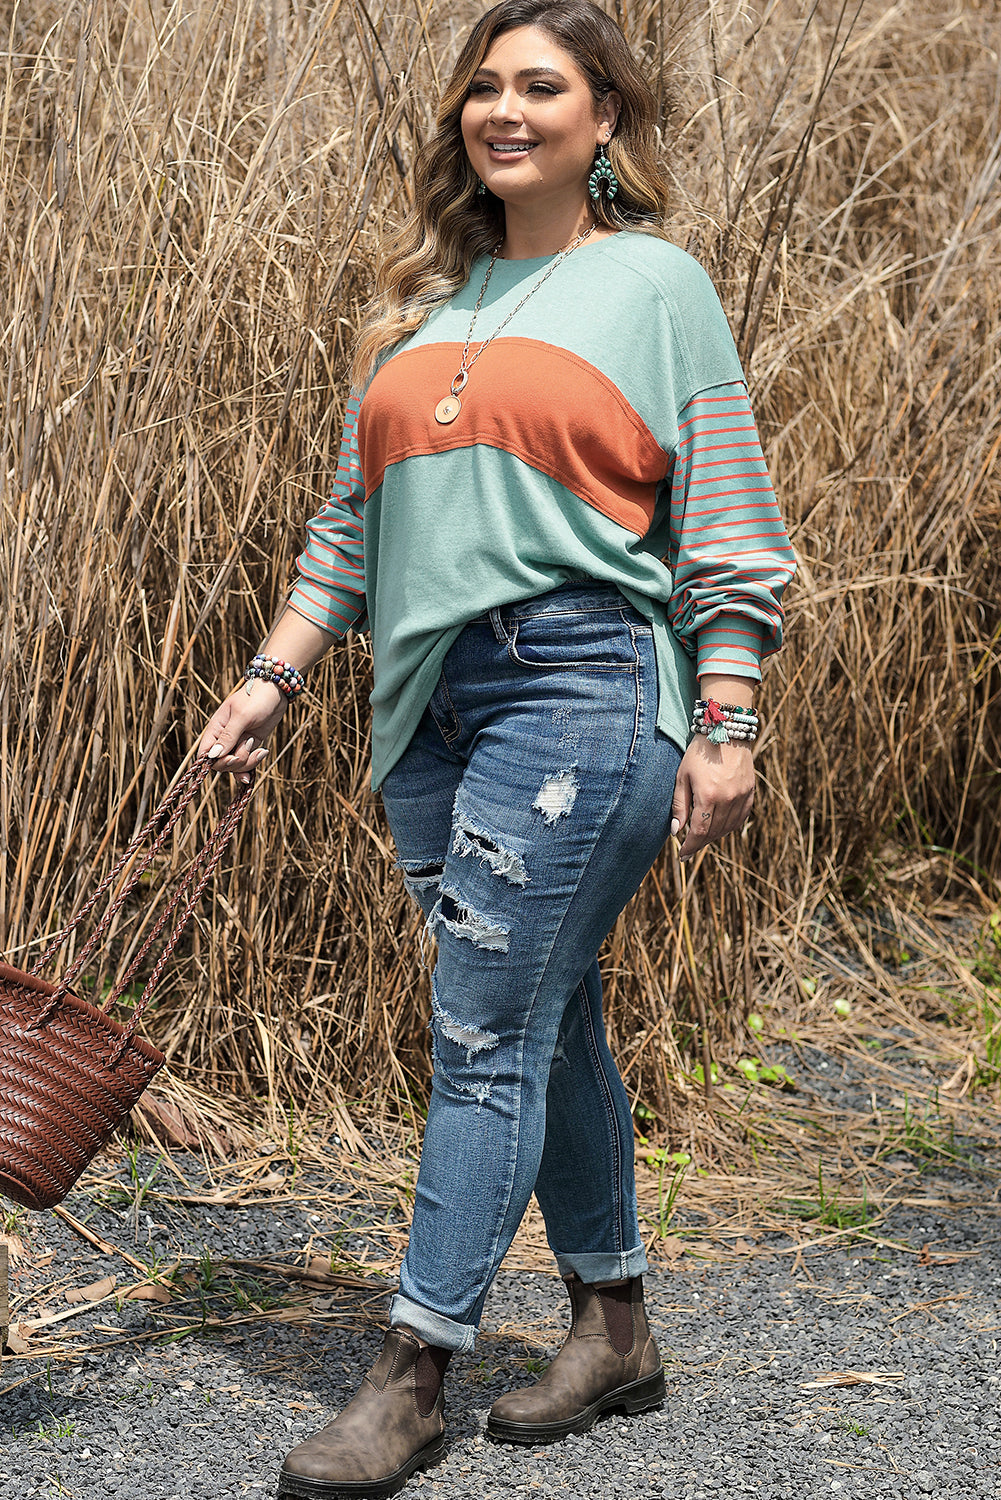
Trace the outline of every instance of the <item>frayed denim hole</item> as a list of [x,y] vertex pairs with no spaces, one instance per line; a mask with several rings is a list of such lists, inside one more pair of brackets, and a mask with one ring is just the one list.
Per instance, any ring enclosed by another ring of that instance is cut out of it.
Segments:
[[443,1062],[435,1028],[432,1025],[432,1054],[434,1074],[458,1093],[476,1100],[477,1114],[492,1097],[492,1087],[497,1075],[496,1070],[490,1073],[488,1078],[468,1082],[454,1077]]
[[553,827],[562,817],[569,816],[574,806],[579,789],[579,783],[576,766],[572,766],[546,777],[532,806],[541,813],[546,824]]
[[444,862],[435,860],[397,860],[394,866],[402,872],[405,882],[412,882],[421,887],[440,881],[444,870]]
[[[405,891],[423,908],[421,893],[439,888],[444,869],[444,863],[437,861],[398,860],[395,867],[402,872]],[[420,938],[421,959],[424,960],[424,943],[428,930],[426,922]]]
[[479,1029],[455,1019],[443,1008],[438,997],[436,985],[432,984],[432,1053],[435,1072],[455,1090],[477,1100],[477,1112],[491,1097],[492,1087],[497,1075],[495,1070],[485,1079],[466,1081],[454,1076],[444,1064],[442,1043],[445,1039],[460,1050],[464,1050],[467,1068],[472,1065],[477,1056],[493,1051],[500,1044],[498,1035],[487,1029]]
[[441,1005],[436,993],[433,989],[432,1002],[435,1028],[446,1038],[455,1045],[465,1050],[467,1064],[471,1064],[477,1053],[494,1050],[499,1044],[499,1036],[486,1028],[480,1029],[469,1023],[460,1021],[451,1016]]
[[444,889],[433,915],[437,924],[442,925],[457,938],[468,940],[480,949],[507,953],[509,946],[510,929],[463,904],[460,894],[452,889]]
[[516,886],[524,886],[530,881],[523,859],[516,851],[502,848],[488,833],[457,813],[451,851],[461,857],[474,857],[490,868],[493,874]]
[[439,1058],[437,1073],[457,1092],[468,1096],[476,1101],[477,1115],[484,1105],[489,1102],[492,1097],[492,1086],[496,1078],[496,1071],[491,1073],[489,1078],[473,1082],[467,1082],[455,1079],[441,1063]]
[[426,968],[430,965],[427,953],[427,945],[435,939],[437,928],[441,918],[441,900],[440,897],[422,925],[419,937],[419,960],[421,968]]
[[566,1067],[569,1063],[569,1058],[567,1053],[562,1035],[560,1035],[557,1039],[552,1058],[551,1067]]
[[404,886],[408,895],[421,906],[420,893],[431,888],[437,888],[440,883],[441,875],[441,869],[435,874],[416,874],[412,875],[404,872],[403,877]]

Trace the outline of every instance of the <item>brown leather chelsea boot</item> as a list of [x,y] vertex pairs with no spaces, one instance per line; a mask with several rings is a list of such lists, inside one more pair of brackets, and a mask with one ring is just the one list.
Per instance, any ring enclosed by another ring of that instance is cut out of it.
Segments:
[[416,1337],[399,1327],[386,1332],[382,1354],[365,1377],[357,1394],[337,1417],[287,1455],[279,1476],[278,1495],[303,1500],[384,1500],[398,1493],[413,1473],[439,1460],[445,1447],[443,1379],[450,1352],[429,1346],[423,1348]]
[[613,1408],[635,1413],[660,1404],[665,1398],[665,1380],[662,1364],[645,1316],[641,1277],[617,1283],[584,1284],[575,1275],[565,1279],[572,1306],[572,1328],[562,1348],[535,1386],[503,1395],[492,1405],[486,1431],[495,1439],[515,1443],[534,1444],[557,1440],[589,1430],[600,1414]]

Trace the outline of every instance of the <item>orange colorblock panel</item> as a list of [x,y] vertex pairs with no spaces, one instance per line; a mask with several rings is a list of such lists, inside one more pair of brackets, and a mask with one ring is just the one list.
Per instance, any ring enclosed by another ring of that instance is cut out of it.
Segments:
[[507,453],[545,474],[631,532],[643,537],[653,518],[656,487],[669,470],[670,459],[616,386],[597,368],[568,351],[535,339],[501,338],[489,345],[470,371],[458,416],[446,425],[435,420],[435,405],[447,394],[460,365],[462,346],[457,343],[429,344],[405,351],[390,359],[375,376],[362,404],[358,430],[361,461],[368,496],[382,485],[387,468],[406,459],[484,444]]

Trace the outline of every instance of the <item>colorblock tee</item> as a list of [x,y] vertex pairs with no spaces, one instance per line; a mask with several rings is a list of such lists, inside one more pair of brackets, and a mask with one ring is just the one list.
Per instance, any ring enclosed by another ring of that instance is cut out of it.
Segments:
[[[364,393],[350,401],[334,491],[310,525],[290,603],[299,613],[336,636],[369,623],[373,650],[373,782],[377,787],[406,747],[436,685],[446,653],[465,624],[489,610],[545,593],[563,583],[589,578],[614,584],[653,627],[658,670],[658,727],[684,747],[697,676],[710,671],[759,678],[761,658],[781,644],[783,591],[795,564],[764,462],[734,341],[713,286],[700,265],[679,248],[647,234],[621,233],[580,247],[563,261],[472,364],[455,421],[444,425],[435,419],[435,405],[449,393],[489,260],[476,260],[467,283],[383,361]],[[550,258],[496,262],[474,330],[472,356],[546,271]]]

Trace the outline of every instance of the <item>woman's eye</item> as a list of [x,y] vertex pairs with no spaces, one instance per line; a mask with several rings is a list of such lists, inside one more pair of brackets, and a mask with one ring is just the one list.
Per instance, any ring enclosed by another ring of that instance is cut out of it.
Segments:
[[[526,92],[531,95],[547,97],[556,97],[559,91],[551,85],[540,81],[529,84]],[[467,97],[485,96],[487,94],[496,92],[493,85],[485,81],[471,83],[468,90]]]

